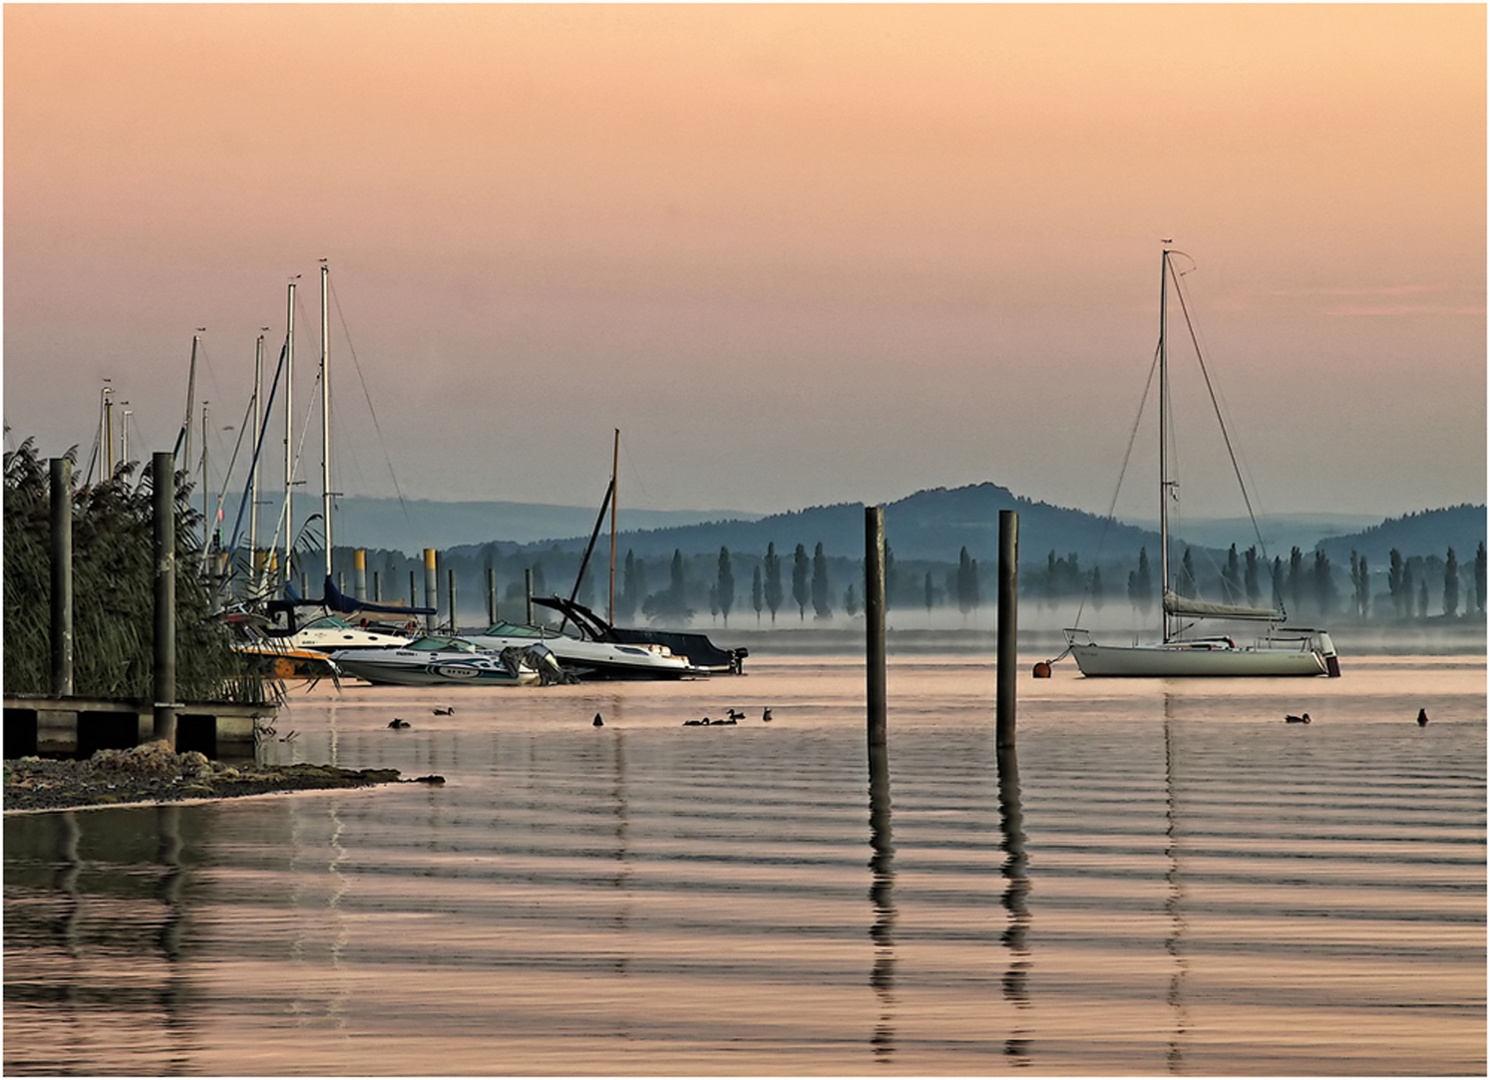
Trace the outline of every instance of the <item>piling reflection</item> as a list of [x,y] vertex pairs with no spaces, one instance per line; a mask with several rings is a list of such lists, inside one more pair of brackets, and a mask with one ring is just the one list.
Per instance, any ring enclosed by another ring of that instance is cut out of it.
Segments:
[[53,923],[53,934],[62,950],[70,957],[75,959],[79,956],[78,935],[81,908],[79,900],[78,881],[82,866],[79,851],[79,842],[81,835],[77,814],[71,810],[59,813],[59,826],[57,834],[57,866],[53,879],[53,890],[64,899],[57,918]]
[[1184,1072],[1183,1045],[1189,1023],[1182,992],[1190,968],[1182,945],[1186,926],[1183,906],[1183,891],[1179,868],[1179,835],[1177,815],[1175,735],[1175,712],[1173,695],[1166,692],[1164,700],[1164,731],[1166,799],[1165,879],[1167,886],[1165,909],[1171,924],[1164,943],[1165,950],[1175,961],[1167,995],[1167,1001],[1173,1013],[1175,1029],[1167,1047],[1166,1060],[1170,1073]]
[[[1029,883],[1023,824],[1017,754],[1013,746],[1000,747],[998,756],[1000,817],[1002,837],[1000,846],[1006,855],[1001,870],[1006,882],[1001,901],[1008,914],[1008,924],[1000,939],[1009,952],[1009,962],[1002,979],[1003,994],[1019,1011],[1030,1008],[1028,984],[1030,965],[1027,935],[1030,918],[1028,906]],[[1005,1043],[1004,1054],[1021,1067],[1029,1065],[1027,1032],[1017,1026]]]
[[894,931],[897,914],[893,896],[894,874],[888,751],[884,743],[871,743],[869,750],[870,784],[870,808],[871,884],[869,892],[874,918],[869,932],[874,945],[874,960],[869,983],[880,1001],[880,1017],[871,1041],[871,1050],[877,1062],[888,1063],[895,1052],[894,995],[895,964]]

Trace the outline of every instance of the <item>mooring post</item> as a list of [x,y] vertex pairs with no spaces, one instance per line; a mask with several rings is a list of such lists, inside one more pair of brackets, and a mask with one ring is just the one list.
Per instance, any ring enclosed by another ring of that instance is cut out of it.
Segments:
[[425,587],[425,607],[436,610],[426,617],[426,632],[432,633],[438,616],[438,590],[436,560],[436,550],[432,548],[424,549]]
[[533,584],[533,571],[531,567],[525,569],[526,625],[534,625]]
[[57,697],[74,695],[74,631],[73,614],[71,462],[66,458],[53,458],[49,460],[50,476],[50,506],[52,545],[51,574],[51,644],[52,694]]
[[359,602],[365,602],[367,598],[366,557],[365,549],[355,549],[354,554],[354,597]]
[[176,693],[175,576],[176,566],[174,452],[156,452],[152,454],[154,581],[154,671],[153,737],[157,740],[165,740],[174,752],[176,741]]
[[497,620],[497,594],[495,568],[488,566],[486,570],[486,585],[488,625],[496,624]]
[[873,777],[877,760],[885,763],[887,736],[885,579],[885,543],[884,512],[882,507],[865,507],[865,586],[867,701],[867,731],[871,773]]
[[447,588],[451,635],[458,634],[457,623],[457,591],[455,571],[447,568]]
[[996,679],[996,715],[997,747],[1002,772],[1004,753],[1013,751],[1015,744],[1017,658],[1018,558],[1018,512],[1005,510],[999,512],[999,565]]
[[418,596],[416,588],[416,572],[410,569],[409,576],[409,583],[410,587],[409,594],[409,607],[418,607]]

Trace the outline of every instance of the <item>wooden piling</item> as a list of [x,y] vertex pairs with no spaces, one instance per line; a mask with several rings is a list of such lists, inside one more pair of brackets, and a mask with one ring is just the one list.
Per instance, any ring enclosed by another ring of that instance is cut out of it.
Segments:
[[51,552],[51,658],[52,692],[55,696],[72,696],[74,692],[74,611],[72,561],[72,522],[71,462],[65,458],[53,458],[49,460],[50,478]]
[[176,694],[175,579],[176,564],[174,454],[170,452],[156,452],[152,455],[154,576],[153,707],[153,737],[167,741],[174,752],[176,742]]
[[426,632],[433,632],[434,626],[438,616],[438,584],[436,562],[436,549],[430,548],[424,550],[425,590],[425,607],[435,611],[426,616]]
[[354,554],[354,596],[359,603],[367,600],[366,554],[364,549],[355,549]]
[[996,679],[997,683],[996,704],[997,749],[1001,757],[1007,751],[1012,752],[1015,745],[1017,659],[1018,557],[1018,512],[1005,510],[999,512],[999,563]]
[[485,570],[488,626],[494,624],[498,621],[497,613],[498,609],[495,568],[488,566]]
[[887,742],[885,579],[885,543],[884,512],[882,507],[865,507],[865,584],[867,703],[867,734],[872,771],[875,762],[876,752],[883,753]]
[[525,586],[526,608],[525,617],[527,625],[534,625],[533,582],[533,568],[525,568]]
[[447,582],[448,604],[451,634],[454,635],[458,633],[457,613],[457,591],[455,570],[447,568]]

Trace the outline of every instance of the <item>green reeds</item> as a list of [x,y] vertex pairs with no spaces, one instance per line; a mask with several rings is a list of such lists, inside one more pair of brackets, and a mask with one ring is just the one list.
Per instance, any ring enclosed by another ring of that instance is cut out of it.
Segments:
[[[124,464],[106,481],[73,492],[74,687],[79,696],[149,699],[152,692],[153,597],[152,480],[148,463],[135,480],[133,465]],[[46,694],[50,691],[50,484],[48,467],[29,439],[4,457],[4,692]],[[212,600],[202,578],[202,554],[199,544],[200,516],[190,508],[191,487],[179,473],[176,490],[177,585],[176,592],[177,689],[180,700],[228,700],[261,703],[274,690],[247,676],[225,628],[212,617]],[[76,461],[76,446],[66,456]]]

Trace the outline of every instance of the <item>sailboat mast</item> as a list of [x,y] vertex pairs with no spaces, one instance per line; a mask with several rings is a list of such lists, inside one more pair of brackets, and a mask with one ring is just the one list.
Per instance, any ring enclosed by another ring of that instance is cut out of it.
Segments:
[[1167,460],[1167,404],[1168,400],[1166,340],[1167,317],[1167,274],[1169,251],[1166,247],[1162,252],[1159,350],[1159,460],[1160,470],[1161,608],[1162,640],[1167,643],[1170,639],[1170,626],[1168,613],[1164,605],[1164,595],[1169,589],[1169,555],[1168,508],[1170,489]]
[[329,479],[330,428],[328,279],[329,269],[326,259],[321,259],[321,354],[320,375],[322,398],[322,509],[325,544],[325,577],[329,579],[332,575],[332,536],[331,493]]
[[209,401],[204,400],[202,411],[202,443],[201,478],[203,509],[203,548],[204,556],[209,552],[212,527],[209,502],[209,470],[208,457]]
[[611,489],[611,539],[609,581],[609,597],[607,615],[607,619],[613,626],[615,619],[615,585],[617,526],[616,522],[617,500],[617,484],[619,453],[619,429],[615,429],[613,449],[613,467]]
[[259,470],[259,456],[257,444],[262,430],[262,380],[264,336],[261,332],[257,339],[254,384],[254,421],[255,445],[250,474],[249,569],[250,581],[257,573],[257,517]]
[[293,389],[295,286],[293,280],[288,287],[285,378],[284,495],[284,550],[282,571],[284,584],[288,585],[292,579],[291,560],[293,544],[293,424],[294,420]]

